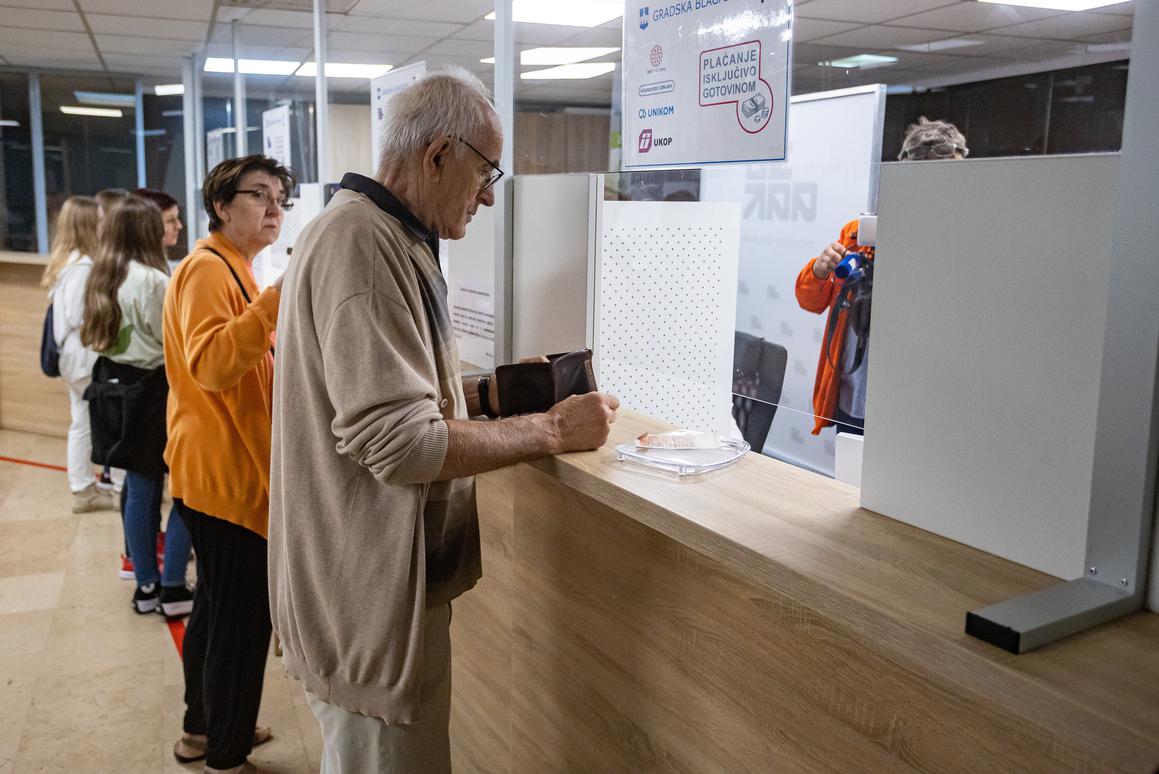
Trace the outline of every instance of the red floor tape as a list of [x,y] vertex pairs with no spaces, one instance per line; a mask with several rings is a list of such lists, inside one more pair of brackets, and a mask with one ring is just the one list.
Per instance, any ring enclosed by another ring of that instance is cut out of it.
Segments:
[[19,464],[63,472],[68,472],[66,467],[40,462],[4,456],[0,456],[0,462],[6,462],[15,464]]
[[177,619],[166,621],[179,657],[183,657],[183,641],[186,629],[185,619]]

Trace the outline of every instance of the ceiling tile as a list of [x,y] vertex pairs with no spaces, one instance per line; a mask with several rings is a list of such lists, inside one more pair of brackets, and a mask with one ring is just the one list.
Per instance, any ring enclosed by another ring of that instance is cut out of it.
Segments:
[[99,71],[103,70],[91,45],[85,50],[60,49],[41,45],[29,46],[0,43],[0,54],[15,67],[80,68]]
[[1119,3],[1109,6],[1102,7],[1097,9],[1096,13],[1105,14],[1113,14],[1118,15],[1133,16],[1134,12],[1134,3],[1128,1]]
[[208,22],[130,16],[116,16],[97,14],[87,14],[87,18],[94,34],[126,35],[139,36],[145,38],[159,38],[181,40],[203,41],[208,33]]
[[822,37],[850,30],[862,25],[856,23],[815,19],[798,16],[793,20],[793,42],[798,43],[804,43]]
[[[313,46],[313,36],[312,32],[294,28],[259,26],[243,26],[238,29],[239,41],[242,47],[247,49],[252,46],[285,46],[304,45]],[[228,46],[232,45],[232,27],[219,25],[214,29],[213,42]]]
[[132,15],[140,15],[140,11],[147,10],[150,17],[161,19],[178,19],[202,21],[209,21],[215,4],[214,0],[150,0],[146,3],[140,1],[127,3],[123,0],[77,0],[82,10],[87,14]]
[[951,4],[954,0],[888,0],[884,2],[873,0],[814,0],[798,7],[800,15],[812,18],[850,22],[877,23]]
[[329,33],[327,43],[328,47],[380,52],[384,56],[413,53],[422,50],[435,43],[438,39],[391,35],[369,35],[358,33],[337,31]]
[[467,24],[475,21],[494,10],[493,0],[426,0],[419,2],[412,0],[361,0],[349,11],[350,15],[367,15],[401,19],[424,20]]
[[925,43],[946,38],[945,31],[875,25],[863,27],[823,38],[815,41],[820,44],[863,49],[868,51],[891,49],[899,46]]
[[1122,30],[1117,32],[1105,33],[1082,38],[1082,42],[1095,43],[1109,43],[1130,42],[1132,38],[1132,30]]
[[364,16],[330,16],[327,21],[329,31],[353,31],[369,34],[386,34],[436,38],[442,38],[452,35],[461,30],[464,25],[451,23],[398,19]]
[[1129,30],[1132,26],[1131,17],[1089,13],[1069,13],[1046,19],[1004,27],[994,31],[996,34],[1069,40],[1073,40],[1092,35],[1123,30]]
[[1047,18],[1059,15],[1059,11],[976,2],[960,2],[950,6],[892,20],[891,25],[918,27],[966,32],[976,32],[999,27]]
[[6,48],[4,44],[9,43],[22,47],[28,47],[41,46],[69,51],[82,51],[88,53],[93,53],[92,43],[87,34],[83,32],[59,32],[44,30],[10,28],[6,26],[0,26],[0,47]]
[[0,0],[0,8],[6,11],[12,8],[21,8],[35,10],[60,10],[72,12],[76,10],[72,0]]
[[[253,9],[239,19],[239,24],[245,27],[255,25],[301,29],[313,32],[313,13],[264,9]],[[327,16],[328,20],[342,17]],[[217,21],[222,21],[220,13]]]
[[462,40],[442,40],[434,43],[424,52],[424,56],[428,55],[457,56],[470,58],[476,61],[481,58],[493,56],[494,52],[494,44],[488,41]]
[[81,16],[74,11],[49,10],[6,7],[0,10],[4,27],[12,27],[85,32]]
[[108,53],[103,56],[110,70],[131,73],[139,73],[151,76],[178,76],[181,72],[180,60],[175,60],[171,57],[160,56],[137,55],[122,53]]
[[103,57],[112,54],[130,54],[163,56],[169,55],[177,59],[176,68],[180,69],[180,58],[201,50],[201,43],[196,41],[178,41],[160,38],[137,37],[109,35],[95,35],[97,43]]

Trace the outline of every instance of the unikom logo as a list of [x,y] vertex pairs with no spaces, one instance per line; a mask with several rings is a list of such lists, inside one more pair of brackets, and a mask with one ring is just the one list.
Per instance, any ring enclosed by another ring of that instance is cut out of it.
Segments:
[[652,67],[656,67],[660,65],[663,60],[663,49],[659,44],[652,46],[649,57],[649,60]]
[[641,131],[638,140],[638,152],[642,154],[650,151],[652,147],[652,129],[645,129]]
[[641,30],[646,30],[649,25],[650,10],[648,6],[644,6],[640,8],[639,15],[639,26]]

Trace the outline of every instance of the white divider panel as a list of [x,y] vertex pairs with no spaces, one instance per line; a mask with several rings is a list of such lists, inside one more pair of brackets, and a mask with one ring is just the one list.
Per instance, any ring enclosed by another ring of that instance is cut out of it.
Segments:
[[1065,579],[1082,576],[1089,507],[1119,158],[1117,154],[886,164],[882,170],[861,504],[866,508]]
[[595,365],[601,390],[617,395],[625,407],[686,428],[738,435],[731,413],[731,383],[740,220],[740,203],[658,202],[612,202],[602,202],[594,302],[594,341]]

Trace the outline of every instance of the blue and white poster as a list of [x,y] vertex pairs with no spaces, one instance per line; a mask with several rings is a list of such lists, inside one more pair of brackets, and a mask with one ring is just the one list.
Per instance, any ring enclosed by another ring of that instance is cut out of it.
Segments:
[[791,67],[792,7],[790,0],[683,0],[657,4],[638,0],[635,6],[629,2],[624,17],[623,115],[625,168],[781,160],[786,157],[786,136]]
[[393,96],[424,76],[425,72],[425,61],[421,61],[390,71],[370,81],[371,95],[371,163],[369,167],[371,175],[376,175],[381,154],[381,149],[387,129],[386,107]]

